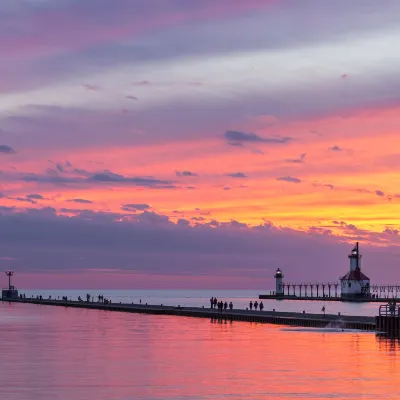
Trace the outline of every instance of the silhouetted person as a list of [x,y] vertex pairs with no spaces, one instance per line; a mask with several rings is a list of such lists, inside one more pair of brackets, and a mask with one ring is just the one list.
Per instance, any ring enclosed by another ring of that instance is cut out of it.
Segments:
[[323,306],[321,311],[324,313],[325,316],[325,306]]
[[228,306],[228,304],[226,301],[224,304],[224,310],[227,310]]
[[264,306],[262,301],[261,303],[260,301],[259,309],[260,307],[260,311],[263,311]]
[[231,301],[229,304],[229,309],[232,310],[233,308],[233,304]]
[[253,305],[252,300],[251,302],[250,300],[249,307],[251,311],[253,307]]
[[255,300],[254,305],[255,310],[257,310],[258,306],[258,302],[256,301]]
[[214,297],[214,302],[213,300],[214,306],[215,309],[217,306],[217,302],[218,304],[217,298]]
[[211,309],[213,309],[214,302],[214,298],[212,296],[210,300]]

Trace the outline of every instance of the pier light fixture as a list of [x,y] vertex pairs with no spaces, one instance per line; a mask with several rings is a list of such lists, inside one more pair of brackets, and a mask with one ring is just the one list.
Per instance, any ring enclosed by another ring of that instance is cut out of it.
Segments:
[[8,278],[9,283],[8,284],[9,290],[13,289],[11,285],[11,277],[14,275],[14,271],[9,270],[4,273],[8,276]]
[[[284,294],[284,285],[283,280],[284,276],[282,271],[278,268],[274,276],[276,281],[276,287],[275,294],[278,296],[283,296]],[[288,289],[289,291],[289,288]]]

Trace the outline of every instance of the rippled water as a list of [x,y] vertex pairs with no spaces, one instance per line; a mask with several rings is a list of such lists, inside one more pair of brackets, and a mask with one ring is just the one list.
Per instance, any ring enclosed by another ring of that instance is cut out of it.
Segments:
[[0,303],[0,328],[2,332],[0,344],[1,370],[0,376],[1,400],[53,400],[186,399],[400,399],[400,374],[398,356],[399,346],[397,342],[379,338],[369,333],[333,333],[284,330],[278,326],[238,322],[218,323],[205,319],[145,315],[23,304]]

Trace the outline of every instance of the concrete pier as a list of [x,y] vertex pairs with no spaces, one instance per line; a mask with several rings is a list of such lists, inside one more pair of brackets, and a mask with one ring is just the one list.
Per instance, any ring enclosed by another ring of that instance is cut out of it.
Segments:
[[219,311],[215,309],[195,307],[178,307],[158,305],[122,304],[118,303],[106,304],[99,302],[92,302],[64,300],[34,299],[2,299],[3,302],[16,303],[23,303],[52,306],[82,308],[87,309],[122,312],[191,317],[217,319],[229,321],[238,321],[308,327],[315,327],[322,328],[331,325],[337,325],[344,329],[356,329],[368,331],[376,331],[376,321],[374,317],[360,316],[351,316],[327,314],[319,314],[288,312],[236,310],[229,310]]

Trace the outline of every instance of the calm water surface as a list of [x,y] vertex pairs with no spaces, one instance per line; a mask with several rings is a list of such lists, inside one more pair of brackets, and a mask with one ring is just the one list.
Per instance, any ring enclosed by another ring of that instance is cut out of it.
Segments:
[[283,331],[277,326],[236,322],[232,323],[216,323],[206,319],[144,315],[22,304],[0,303],[0,326],[2,334],[0,344],[1,371],[0,378],[1,400],[50,400],[188,399],[400,399],[400,375],[398,355],[399,346],[397,342],[379,338],[369,333],[319,333],[291,331]]

